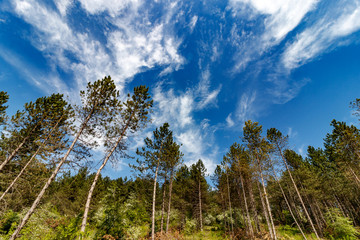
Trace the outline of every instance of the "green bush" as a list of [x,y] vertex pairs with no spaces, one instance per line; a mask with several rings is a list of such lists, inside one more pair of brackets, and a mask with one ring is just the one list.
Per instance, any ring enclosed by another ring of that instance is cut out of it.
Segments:
[[195,232],[197,227],[197,221],[194,219],[186,218],[184,231],[186,235],[189,235]]
[[358,230],[354,227],[352,221],[348,218],[341,215],[340,211],[336,208],[331,208],[325,215],[327,223],[326,235],[331,239],[344,239],[349,240],[358,239],[357,237],[359,234]]
[[54,223],[54,224],[58,224],[55,229],[56,233],[56,235],[55,239],[60,240],[64,240],[75,239],[78,235],[79,226],[82,218],[81,219],[82,215],[80,213],[78,216],[69,220],[65,219],[61,219],[60,221]]
[[19,215],[11,210],[8,210],[2,217],[1,215],[0,222],[0,234],[4,234],[4,235],[8,234],[11,229],[12,229],[12,225],[16,225],[16,224],[19,220]]
[[106,235],[110,235],[117,238],[122,239],[138,239],[144,237],[148,234],[149,230],[149,222],[148,224],[149,217],[144,205],[137,199],[134,193],[131,193],[129,197],[125,202],[105,203],[104,207],[99,208],[99,209],[95,215],[95,219],[97,223],[97,230],[96,237],[100,238]]

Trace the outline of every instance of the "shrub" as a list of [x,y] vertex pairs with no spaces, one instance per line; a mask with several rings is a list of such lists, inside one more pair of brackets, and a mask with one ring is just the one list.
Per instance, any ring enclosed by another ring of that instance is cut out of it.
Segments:
[[185,222],[185,226],[184,231],[186,235],[189,235],[195,232],[197,225],[197,221],[194,219],[187,218]]
[[325,215],[327,223],[326,235],[331,238],[334,239],[347,239],[345,240],[359,239],[356,237],[360,234],[359,233],[355,227],[353,225],[352,221],[348,218],[341,215],[340,211],[336,208],[331,208]]
[[0,234],[4,234],[4,235],[8,234],[12,227],[12,225],[17,225],[15,224],[19,221],[19,217],[18,214],[12,211],[12,210],[8,210],[0,219]]

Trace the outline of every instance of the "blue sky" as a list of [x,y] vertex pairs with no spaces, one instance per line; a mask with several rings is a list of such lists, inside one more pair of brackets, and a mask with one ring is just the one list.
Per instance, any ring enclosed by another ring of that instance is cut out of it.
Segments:
[[[304,155],[309,144],[320,148],[325,134],[331,130],[329,124],[333,118],[358,125],[358,121],[351,114],[349,102],[360,96],[360,0],[273,0],[185,1],[167,0],[147,1],[139,0],[56,0],[52,1],[18,0],[0,2],[0,88],[10,94],[10,114],[22,107],[24,103],[54,92],[64,93],[74,104],[79,100],[78,93],[88,82],[111,75],[123,95],[137,85],[144,84],[150,87],[155,104],[152,116],[153,122],[145,130],[130,137],[130,149],[143,145],[142,140],[164,122],[169,122],[177,141],[181,143],[185,162],[191,164],[201,157],[210,173],[234,141],[238,141],[244,121],[251,119],[263,125],[264,129],[275,127],[290,136],[290,147]],[[113,177],[128,175],[127,159],[123,159],[115,170],[108,166],[105,173]]]

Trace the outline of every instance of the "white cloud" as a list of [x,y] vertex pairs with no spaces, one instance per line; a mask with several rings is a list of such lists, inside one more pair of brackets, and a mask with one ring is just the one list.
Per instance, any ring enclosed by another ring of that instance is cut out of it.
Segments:
[[210,82],[211,74],[208,66],[201,74],[199,83],[196,89],[193,94],[198,100],[199,98],[199,100],[196,106],[196,109],[202,109],[209,106],[217,106],[217,97],[221,90],[221,85],[216,89],[212,91],[210,91]]
[[333,8],[333,9],[319,20],[312,26],[304,30],[304,31],[297,35],[293,43],[288,46],[284,52],[282,58],[282,62],[286,68],[290,70],[298,67],[306,63],[321,54],[332,46],[336,45],[341,38],[357,31],[360,29],[360,5],[359,1],[354,3],[350,3]]
[[127,8],[137,9],[142,3],[142,1],[140,0],[120,0],[122,1],[116,0],[80,0],[80,1],[82,5],[89,13],[94,14],[100,13],[106,11],[112,16],[116,15],[123,10]]
[[306,146],[307,145],[303,144],[298,148],[298,152],[302,157],[306,157],[307,151]]
[[161,24],[149,29],[149,33],[145,32],[142,33],[130,28],[125,29],[125,31],[116,31],[109,34],[108,42],[108,48],[113,49],[117,67],[122,79],[127,79],[142,71],[153,67],[157,65],[169,65],[174,66],[173,69],[177,69],[183,62],[183,58],[177,53],[177,48],[179,44],[170,36],[165,37],[164,30],[164,26]]
[[55,0],[55,3],[59,11],[62,16],[65,16],[68,8],[72,5],[73,1],[74,0]]
[[[153,122],[152,127],[158,127],[167,121],[170,125],[170,129],[174,131],[175,139],[182,145],[181,150],[184,154],[185,162],[188,165],[193,163],[199,159],[203,160],[206,167],[210,172],[214,170],[216,165],[216,160],[217,148],[214,139],[214,132],[216,129],[209,122],[209,120],[205,119],[199,122],[195,119],[193,115],[195,111],[201,111],[201,109],[195,107],[203,100],[196,97],[197,93],[201,90],[197,89],[191,90],[176,95],[173,89],[166,91],[163,90],[161,85],[158,85],[154,90],[153,97],[155,109],[152,116]],[[206,89],[203,89],[206,93]]]
[[35,28],[34,35],[29,37],[32,43],[49,61],[55,75],[58,67],[73,75],[77,83],[70,86],[75,93],[84,88],[87,82],[102,78],[106,75],[111,75],[116,82],[120,91],[124,89],[125,83],[138,73],[157,66],[167,66],[168,72],[178,69],[184,62],[183,56],[179,55],[178,50],[181,40],[175,38],[171,31],[172,26],[170,22],[166,27],[163,22],[143,24],[147,19],[137,17],[138,9],[141,5],[140,1],[82,1],[83,6],[88,12],[93,14],[103,11],[110,11],[113,15],[126,8],[130,12],[122,17],[110,18],[106,19],[118,26],[119,30],[111,31],[104,29],[107,45],[95,38],[91,30],[87,29],[83,32],[78,32],[71,27],[67,21],[66,11],[73,1],[57,0],[56,4],[60,14],[48,8],[39,2],[32,0],[16,0],[13,2],[14,12]]
[[309,11],[313,10],[319,0],[275,0],[271,1],[263,0],[231,0],[230,2],[232,6],[236,8],[237,3],[247,4],[251,6],[256,13],[266,15],[264,22],[265,28],[265,32],[262,37],[265,45],[272,45],[277,43],[281,40],[291,31],[298,25],[303,18]]
[[331,33],[330,35],[334,37],[340,37],[348,35],[360,29],[360,3],[358,2],[357,1],[355,8],[351,9],[346,9],[350,12],[347,14],[343,14],[335,23],[331,28]]
[[[88,34],[78,33],[74,32],[67,24],[63,18],[55,12],[46,8],[46,7],[35,1],[29,0],[19,0],[14,2],[15,12],[36,29],[37,36],[31,39],[34,46],[44,53],[44,55],[49,58],[54,66],[59,66],[67,72],[71,72],[75,75],[76,85],[74,87],[76,92],[85,86],[87,81],[92,81],[103,77],[110,74],[116,79],[118,76],[116,69],[111,63],[111,57],[105,51],[100,42],[90,38]],[[71,52],[78,61],[73,63],[65,54]],[[65,92],[67,89],[63,89]]]
[[232,118],[232,113],[231,113],[227,116],[226,120],[227,126],[230,127],[234,126],[235,124]]
[[194,15],[196,16],[193,16],[189,25],[191,31],[192,33],[194,29],[198,20],[198,16]]
[[242,122],[244,122],[248,120],[253,117],[256,112],[255,113],[255,108],[254,103],[256,99],[256,91],[255,91],[251,93],[243,93],[241,98],[237,106],[236,113],[236,118]]
[[293,128],[291,127],[289,127],[287,132],[287,136],[289,136],[289,138],[296,138],[296,137],[298,134],[298,132],[293,130]]
[[58,75],[50,73],[46,75],[36,68],[23,61],[22,57],[11,51],[7,49],[0,47],[0,57],[19,71],[19,72],[29,83],[34,85],[48,94],[50,94],[56,91],[60,92],[66,96],[72,97],[70,92],[68,91],[66,86],[60,79]]

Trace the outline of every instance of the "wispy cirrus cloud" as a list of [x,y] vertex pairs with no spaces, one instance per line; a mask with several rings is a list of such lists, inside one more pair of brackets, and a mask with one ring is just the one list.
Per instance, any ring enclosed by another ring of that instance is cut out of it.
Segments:
[[281,40],[291,31],[296,27],[308,12],[314,9],[319,0],[304,0],[300,1],[296,0],[278,0],[274,1],[258,0],[231,0],[230,2],[233,7],[238,8],[245,4],[251,7],[254,15],[260,14],[265,16],[263,23],[264,23],[264,32],[261,36],[261,40],[263,41],[264,47],[269,46],[277,43]]
[[[261,55],[270,48],[280,43],[301,21],[307,13],[311,11],[316,7],[318,0],[304,0],[300,1],[292,0],[278,0],[274,1],[258,0],[230,0],[229,5],[234,11],[235,16],[239,15],[239,19],[245,19],[251,22],[247,23],[252,26],[254,21],[260,21],[257,28],[253,28],[249,31],[244,30],[243,28],[237,29],[238,27],[234,25],[232,37],[234,37],[242,42],[247,40],[247,44],[238,45],[241,57],[239,58],[235,69],[240,70],[244,69],[248,63]],[[242,48],[248,48],[252,46],[252,50],[247,50]]]
[[[230,0],[229,6],[238,22],[233,25],[231,35],[231,41],[236,48],[234,72],[236,73],[251,69],[252,73],[249,78],[266,83],[266,89],[258,88],[259,84],[254,84],[252,90],[265,93],[268,97],[260,99],[256,103],[261,105],[278,104],[284,104],[296,97],[304,86],[312,80],[307,78],[294,80],[292,76],[292,71],[340,45],[348,44],[354,41],[347,37],[360,29],[360,2],[356,0],[348,0],[325,2],[318,0],[304,0],[300,1],[286,0],[269,1],[261,0]],[[241,120],[241,114],[234,114],[226,118],[228,126],[232,125],[230,120]],[[242,108],[243,96],[238,102],[237,111]],[[298,34],[288,34],[294,31],[299,32]]]
[[143,3],[143,1],[139,0],[124,0],[120,1],[114,0],[108,0],[104,1],[100,0],[80,0],[81,4],[84,8],[85,10],[91,14],[95,14],[100,13],[106,11],[110,14],[111,18],[117,16],[120,12],[125,10],[129,8],[136,11]]
[[253,92],[249,93],[244,93],[241,97],[236,110],[236,117],[242,122],[244,122],[249,119],[255,116],[253,115],[256,114],[255,106],[254,104],[256,100],[256,91]]
[[[70,25],[66,14],[74,2],[63,0],[55,2],[59,12],[37,1],[31,0],[17,0],[12,3],[14,12],[33,27],[35,33],[29,37],[33,46],[43,53],[55,70],[59,67],[66,72],[73,74],[77,84],[68,86],[76,91],[84,87],[86,82],[101,78],[106,75],[110,75],[116,80],[120,90],[125,86],[125,81],[131,80],[134,75],[156,66],[168,66],[169,72],[179,68],[184,62],[184,58],[177,52],[181,40],[172,35],[169,24],[174,9],[170,9],[166,19],[154,22],[147,19],[136,17],[139,10],[146,16],[146,7],[141,8],[143,2],[139,1],[81,1],[81,4],[89,14],[99,14],[106,11],[109,15],[108,20],[110,24],[116,24],[115,28],[111,29],[105,28],[102,33],[106,38],[104,42],[94,37],[92,30],[84,29],[80,32]],[[121,15],[122,11],[129,11],[125,17]],[[142,23],[147,20],[147,24]]]
[[286,48],[282,56],[282,63],[287,69],[292,70],[310,61],[325,52],[331,48],[342,44],[341,39],[343,37],[352,34],[360,29],[360,1],[339,1],[327,12],[311,26],[305,29],[295,37],[294,41]]

